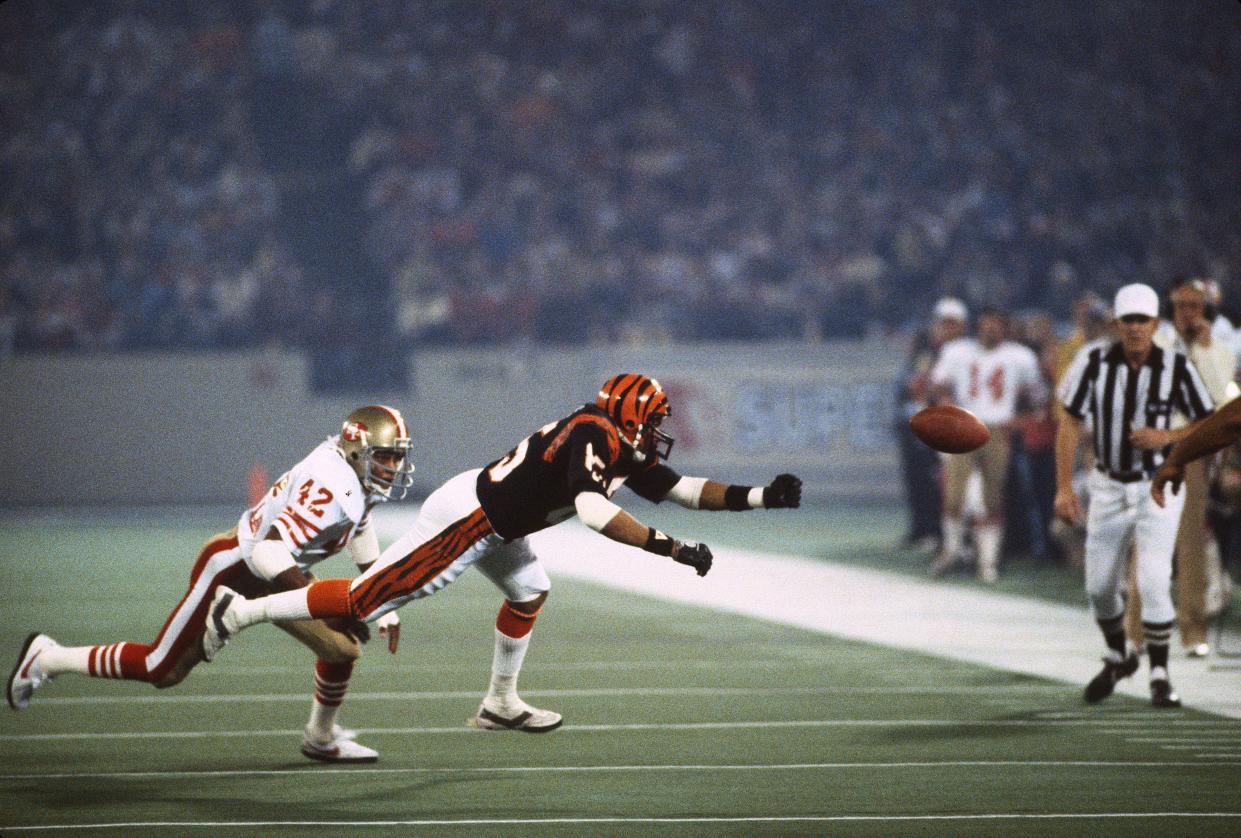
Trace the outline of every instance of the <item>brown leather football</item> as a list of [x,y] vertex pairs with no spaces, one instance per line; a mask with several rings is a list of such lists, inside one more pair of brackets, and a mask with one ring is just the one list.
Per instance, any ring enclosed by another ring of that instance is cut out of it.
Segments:
[[925,408],[909,419],[909,427],[920,440],[933,449],[944,453],[957,454],[969,452],[981,447],[990,439],[990,431],[973,413],[955,405],[938,405]]

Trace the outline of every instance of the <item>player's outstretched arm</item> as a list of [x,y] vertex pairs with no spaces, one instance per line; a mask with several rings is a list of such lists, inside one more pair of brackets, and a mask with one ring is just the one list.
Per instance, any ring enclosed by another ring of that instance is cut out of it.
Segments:
[[802,480],[791,474],[779,474],[767,487],[755,487],[725,484],[709,479],[691,477],[681,477],[664,498],[687,508],[715,511],[743,511],[754,509],[799,508],[802,491]]
[[1192,426],[1190,431],[1172,450],[1152,480],[1152,494],[1158,505],[1163,506],[1165,487],[1170,483],[1175,492],[1183,479],[1185,465],[1191,462],[1220,450],[1241,438],[1241,398],[1235,398],[1224,405],[1216,412]]
[[598,492],[581,492],[576,496],[575,503],[579,516],[585,524],[606,537],[619,543],[639,548],[655,554],[669,557],[678,562],[693,567],[699,576],[705,576],[710,569],[713,559],[710,549],[705,545],[694,542],[683,542],[672,538],[655,529],[642,523]]

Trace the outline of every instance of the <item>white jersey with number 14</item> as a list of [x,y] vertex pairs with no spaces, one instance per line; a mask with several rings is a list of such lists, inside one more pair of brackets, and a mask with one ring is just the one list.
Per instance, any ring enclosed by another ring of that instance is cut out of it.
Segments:
[[964,338],[946,345],[932,371],[932,383],[948,388],[954,403],[972,412],[986,425],[1002,425],[1012,422],[1017,412],[1018,397],[1023,391],[1034,404],[1041,403],[1046,397],[1046,389],[1042,380],[1036,355],[1026,346],[1006,340],[992,349],[987,349],[974,339]]

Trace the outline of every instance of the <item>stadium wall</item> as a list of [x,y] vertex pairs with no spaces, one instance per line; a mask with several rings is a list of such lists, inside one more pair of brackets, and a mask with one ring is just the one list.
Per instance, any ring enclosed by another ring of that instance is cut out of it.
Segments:
[[38,505],[116,505],[244,502],[249,473],[257,464],[273,479],[297,456],[334,431],[351,408],[375,400],[396,405],[410,418],[415,437],[418,487],[424,493],[462,469],[480,466],[504,453],[524,435],[592,398],[599,384],[617,371],[642,370],[658,376],[673,398],[674,465],[681,470],[741,482],[766,480],[778,470],[797,470],[813,494],[887,498],[899,494],[899,477],[892,433],[893,381],[902,359],[900,347],[870,341],[863,343],[594,347],[553,351],[543,347],[418,352],[411,362],[410,386],[396,392],[326,397],[310,391],[308,361],[299,354],[280,352],[99,356],[20,356],[0,361],[0,402],[8,438],[0,453],[0,504],[11,507]]

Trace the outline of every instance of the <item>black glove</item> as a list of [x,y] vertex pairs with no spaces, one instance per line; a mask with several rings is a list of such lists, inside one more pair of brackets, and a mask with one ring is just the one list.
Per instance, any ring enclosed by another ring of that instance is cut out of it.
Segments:
[[323,620],[328,628],[346,635],[363,644],[367,643],[370,638],[370,630],[367,623],[348,617],[334,617]]
[[770,485],[763,489],[763,504],[765,508],[799,508],[801,499],[802,481],[792,474],[780,474],[774,478]]
[[704,544],[693,542],[678,542],[679,549],[674,557],[674,561],[693,567],[699,576],[706,576],[712,565],[713,557],[709,548]]

